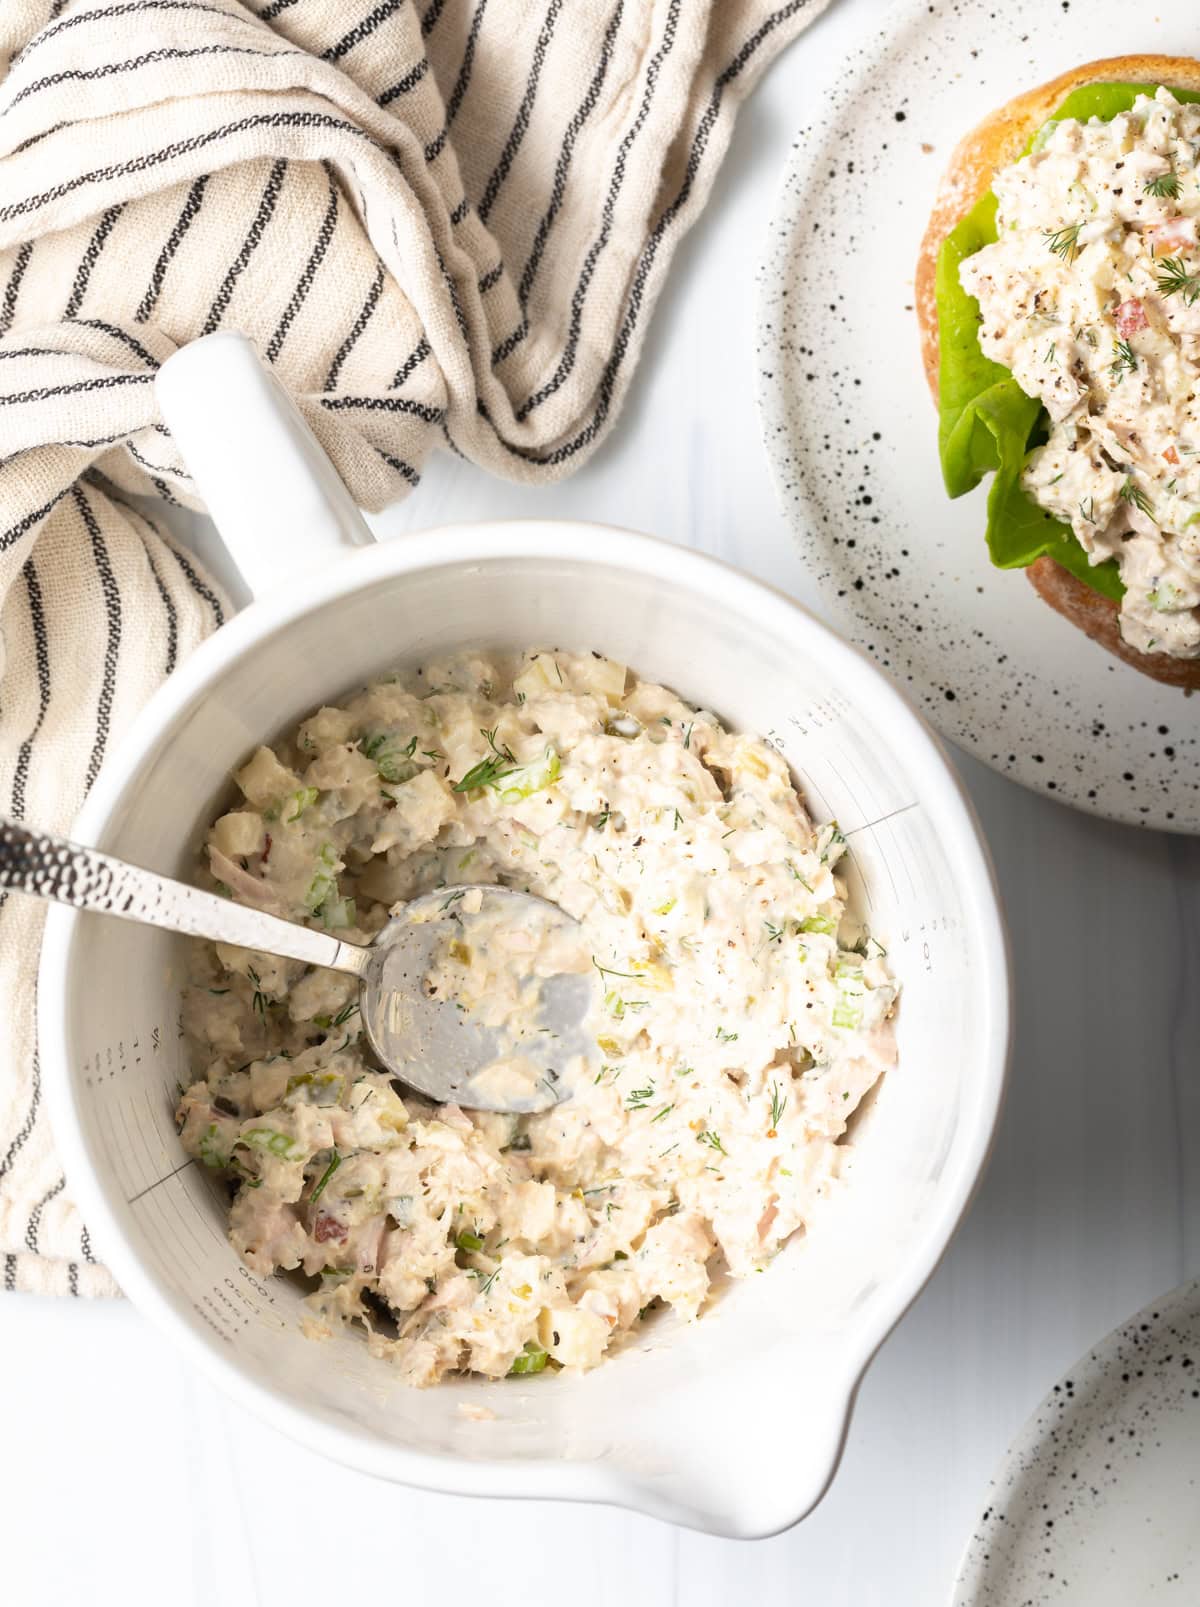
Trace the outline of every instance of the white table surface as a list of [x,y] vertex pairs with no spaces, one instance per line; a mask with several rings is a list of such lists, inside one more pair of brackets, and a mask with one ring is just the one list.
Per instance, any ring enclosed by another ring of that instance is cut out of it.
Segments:
[[[1011,1090],[991,1168],[971,1213],[930,1286],[881,1352],[862,1388],[841,1471],[821,1508],[791,1533],[756,1545],[712,1540],[617,1511],[543,1504],[520,1506],[415,1493],[328,1465],[233,1408],[182,1364],[127,1303],[54,1302],[10,1295],[0,1307],[0,1599],[14,1606],[327,1603],[352,1594],[464,1607],[524,1607],[556,1598],[577,1607],[716,1607],[744,1599],[760,1607],[938,1607],[947,1602],[956,1565],[998,1456],[1047,1386],[1097,1337],[1155,1295],[1200,1270],[1200,844],[1106,825],[1028,793],[958,757],[994,852],[1011,922],[1016,984],[1016,1042]],[[541,491],[502,485],[447,455],[432,464],[417,495],[377,522],[384,534],[452,520],[529,514],[590,518],[644,529],[722,556],[796,594],[819,611],[776,503],[753,407],[754,273],[800,107],[860,32],[883,18],[887,0],[840,0],[776,66],[745,110],[707,213],[682,249],[649,338],[631,401],[613,439],[574,480]],[[514,1530],[536,1540],[513,1548]]]

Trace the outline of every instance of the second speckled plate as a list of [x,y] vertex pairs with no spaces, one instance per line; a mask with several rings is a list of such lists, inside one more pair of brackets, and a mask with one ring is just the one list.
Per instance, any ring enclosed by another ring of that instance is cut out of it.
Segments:
[[884,27],[865,42],[850,72],[813,98],[814,115],[799,133],[761,275],[758,332],[759,397],[766,441],[784,505],[831,620],[890,671],[946,736],[1005,774],[1032,788],[1108,818],[1184,832],[1200,832],[1200,700],[1157,685],[1095,646],[1041,602],[1022,574],[992,569],[984,545],[986,486],[952,504],[943,493],[936,451],[937,420],[921,367],[912,297],[913,269],[939,178],[958,139],[986,113],[1020,92],[1096,56],[1143,52],[1200,55],[1194,0],[1161,0],[1154,15],[1123,0],[935,0],[907,0],[883,9]]
[[986,1505],[963,1558],[953,1598],[954,1607],[1135,1607],[1158,1602],[1178,1604],[1200,1601],[1200,1282],[1193,1282],[1155,1302],[1101,1342],[1045,1398],[1007,1454],[987,1493]]

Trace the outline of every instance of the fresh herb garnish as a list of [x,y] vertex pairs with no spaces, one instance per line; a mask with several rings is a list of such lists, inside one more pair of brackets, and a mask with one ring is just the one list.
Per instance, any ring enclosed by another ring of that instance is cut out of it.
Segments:
[[1114,347],[1114,358],[1108,368],[1115,383],[1121,383],[1126,375],[1136,370],[1137,366],[1137,357],[1128,340],[1117,341]]
[[1178,293],[1187,306],[1192,306],[1200,296],[1200,272],[1190,274],[1181,256],[1162,259],[1157,268],[1157,289],[1163,297]]
[[481,1297],[489,1294],[499,1274],[500,1267],[496,1267],[490,1274],[485,1277],[475,1269],[468,1269],[468,1275],[476,1278],[479,1282],[479,1288],[478,1292]]
[[727,1032],[724,1028],[719,1026],[716,1032],[716,1040],[722,1042],[730,1042],[737,1041],[739,1034],[736,1032]]
[[1126,478],[1119,491],[1119,498],[1135,507],[1149,518],[1154,519],[1153,506],[1145,492],[1135,484],[1131,474],[1127,474]]
[[1143,193],[1148,196],[1159,198],[1179,199],[1180,191],[1180,180],[1177,174],[1169,170],[1152,179],[1143,185]]
[[496,728],[489,730],[481,728],[481,732],[491,749],[491,755],[473,766],[453,788],[456,793],[461,793],[497,787],[500,781],[512,774],[518,767],[518,761],[507,744],[500,746],[496,743]]
[[1068,265],[1073,262],[1079,250],[1078,239],[1082,225],[1077,223],[1055,230],[1042,231],[1051,253],[1062,258]]
[[311,1195],[309,1203],[314,1204],[325,1189],[330,1180],[341,1164],[342,1158],[336,1149],[332,1149],[331,1158],[326,1168]]
[[698,1141],[703,1144],[722,1154],[726,1154],[721,1141],[717,1133],[711,1130],[705,1130],[698,1135]]
[[593,955],[592,964],[603,977],[612,976],[627,979],[631,979],[638,980],[636,974],[623,972],[601,965]]
[[772,1130],[777,1128],[787,1104],[787,1097],[781,1095],[780,1087],[777,1081],[773,1081],[771,1087],[771,1126]]
[[632,1091],[628,1096],[626,1102],[626,1108],[630,1110],[636,1110],[644,1108],[654,1099],[655,1090],[653,1084],[649,1084],[646,1088]]

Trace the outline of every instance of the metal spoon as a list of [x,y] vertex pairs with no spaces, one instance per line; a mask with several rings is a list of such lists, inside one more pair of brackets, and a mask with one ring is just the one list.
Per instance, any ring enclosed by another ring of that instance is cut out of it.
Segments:
[[361,1017],[368,1040],[384,1068],[431,1100],[479,1109],[521,1113],[545,1109],[569,1097],[579,1077],[593,1071],[598,1047],[584,1026],[596,988],[592,965],[530,980],[530,1009],[522,1009],[519,1020],[491,1024],[453,995],[430,991],[430,973],[449,942],[460,941],[472,921],[502,932],[528,932],[582,953],[578,924],[554,903],[524,892],[496,886],[445,887],[408,902],[366,948],[209,893],[55,836],[0,820],[0,887],[188,935],[259,951],[354,975],[359,979]]

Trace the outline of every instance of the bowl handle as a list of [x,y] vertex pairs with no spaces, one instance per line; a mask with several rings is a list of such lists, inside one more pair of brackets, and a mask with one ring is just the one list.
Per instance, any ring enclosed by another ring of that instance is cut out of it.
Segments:
[[336,470],[297,408],[250,341],[239,333],[223,331],[199,338],[178,350],[162,366],[156,378],[156,394],[164,420],[226,547],[255,599],[263,597],[285,580],[329,562],[339,548],[373,543],[374,537]]

